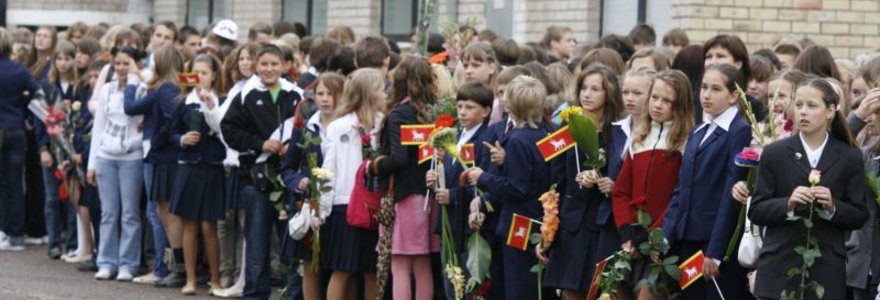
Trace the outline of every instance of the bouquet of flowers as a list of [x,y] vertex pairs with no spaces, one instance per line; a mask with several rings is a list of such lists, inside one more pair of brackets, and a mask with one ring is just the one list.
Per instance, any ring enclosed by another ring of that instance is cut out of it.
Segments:
[[[308,151],[315,146],[320,146],[321,138],[313,135],[309,130],[303,130],[303,142],[296,145],[307,153],[307,163],[310,171],[309,178],[309,189],[308,200],[309,206],[314,217],[320,217],[320,197],[322,193],[328,192],[333,188],[328,184],[334,175],[331,171],[321,168],[318,164],[318,154],[314,151]],[[312,255],[311,266],[314,270],[318,269],[320,258],[320,231],[313,229],[311,237],[311,243]]]
[[[792,133],[791,129],[787,122],[784,118],[784,114],[771,113],[770,120],[764,123],[758,122],[754,111],[744,92],[741,87],[737,85],[737,91],[739,92],[741,104],[745,107],[745,114],[752,128],[752,140],[751,147],[743,149],[735,159],[735,164],[740,167],[748,168],[748,172],[746,185],[750,192],[753,190],[758,166],[760,161],[760,156],[764,147],[776,141],[789,137]],[[737,225],[729,243],[723,260],[727,262],[731,258],[744,229],[746,214],[744,205],[739,208]],[[771,108],[778,99],[778,89],[768,103]],[[780,125],[783,125],[782,131],[778,129]]]
[[[445,50],[446,62],[447,67],[454,68],[457,66],[461,57],[463,50],[471,43],[479,41],[479,37],[473,34],[477,19],[468,17],[464,24],[459,24],[448,18],[441,24],[441,33],[444,37],[445,42],[443,46]],[[432,61],[436,61],[433,57],[428,60]]]

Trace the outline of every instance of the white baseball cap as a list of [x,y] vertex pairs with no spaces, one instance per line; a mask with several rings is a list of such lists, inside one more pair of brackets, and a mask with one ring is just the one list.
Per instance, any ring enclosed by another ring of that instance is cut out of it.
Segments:
[[238,26],[232,21],[227,19],[220,21],[213,27],[212,32],[216,35],[225,39],[229,40],[234,41],[238,39]]

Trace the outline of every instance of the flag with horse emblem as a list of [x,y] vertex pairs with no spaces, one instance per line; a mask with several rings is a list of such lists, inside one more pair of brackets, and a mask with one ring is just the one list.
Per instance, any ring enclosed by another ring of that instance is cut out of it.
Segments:
[[548,161],[559,155],[569,149],[575,146],[575,142],[569,130],[569,126],[565,126],[543,139],[539,140],[536,144],[545,160]]

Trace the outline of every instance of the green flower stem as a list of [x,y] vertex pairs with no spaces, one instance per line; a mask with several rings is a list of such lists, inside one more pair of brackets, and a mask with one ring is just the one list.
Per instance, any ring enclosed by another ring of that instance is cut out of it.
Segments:
[[[493,207],[489,201],[485,199],[484,194],[480,189],[475,186],[474,186],[477,195],[481,200],[482,204],[486,206],[487,212],[491,213],[495,212]],[[461,158],[462,157],[454,156],[455,160],[458,161],[461,166],[463,170],[467,170],[469,167],[466,163],[465,164]],[[447,153],[451,153],[453,152],[447,151]]]
[[[806,277],[807,273],[806,270],[808,267],[805,261],[801,268],[800,298],[800,299],[804,299],[804,295],[806,287]],[[812,237],[811,236],[811,232],[812,226],[807,227],[806,245],[807,243],[806,251],[812,250],[813,244],[811,241]],[[812,202],[810,205],[808,220],[812,223],[812,219],[814,210],[815,202]]]
[[[736,227],[734,232],[728,244],[727,250],[723,259],[724,262],[728,262],[732,256],[741,237],[744,227],[746,216],[746,206],[742,204],[739,210],[738,219]],[[746,183],[748,190],[751,192],[753,189],[756,176],[756,171],[755,167],[749,167],[749,170]]]
[[542,300],[542,281],[544,265],[543,261],[539,260],[538,261],[537,284],[538,284],[537,288],[538,298],[540,300]]

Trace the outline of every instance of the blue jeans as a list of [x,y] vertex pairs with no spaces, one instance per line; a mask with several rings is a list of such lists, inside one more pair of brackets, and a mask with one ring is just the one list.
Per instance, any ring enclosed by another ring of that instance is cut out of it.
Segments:
[[[60,236],[63,227],[61,222],[66,222],[67,226],[66,247],[65,252],[77,249],[77,234],[76,213],[75,209],[70,201],[61,202],[59,196],[58,191],[61,184],[60,180],[55,177],[55,167],[47,168],[43,167],[42,171],[45,194],[44,216],[48,237],[48,251],[61,246]],[[66,212],[67,220],[62,220],[62,210]]]
[[125,269],[133,274],[137,273],[141,257],[141,232],[140,209],[139,204],[143,182],[143,160],[137,160],[126,161],[106,159],[98,157],[96,163],[97,179],[102,211],[101,220],[101,237],[97,261],[98,268],[114,270]]
[[24,218],[25,212],[25,203],[24,192],[22,183],[23,177],[24,161],[27,149],[27,140],[24,130],[0,130],[0,165],[0,206],[4,209],[0,209],[0,229],[10,237],[22,237],[24,233],[25,222]]
[[[169,247],[169,243],[167,237],[163,224],[157,212],[157,203],[153,201],[147,200],[146,215],[150,228],[153,239],[154,254],[153,263],[153,273],[159,277],[164,277],[169,274],[169,270],[164,262],[165,248]],[[154,166],[150,163],[144,162],[144,182],[148,200],[151,194]]]
[[268,195],[252,185],[246,185],[241,189],[240,202],[245,210],[245,221],[244,228],[246,245],[245,258],[245,285],[242,299],[268,299],[271,293],[270,240],[272,222],[275,218],[275,211],[268,199]]

